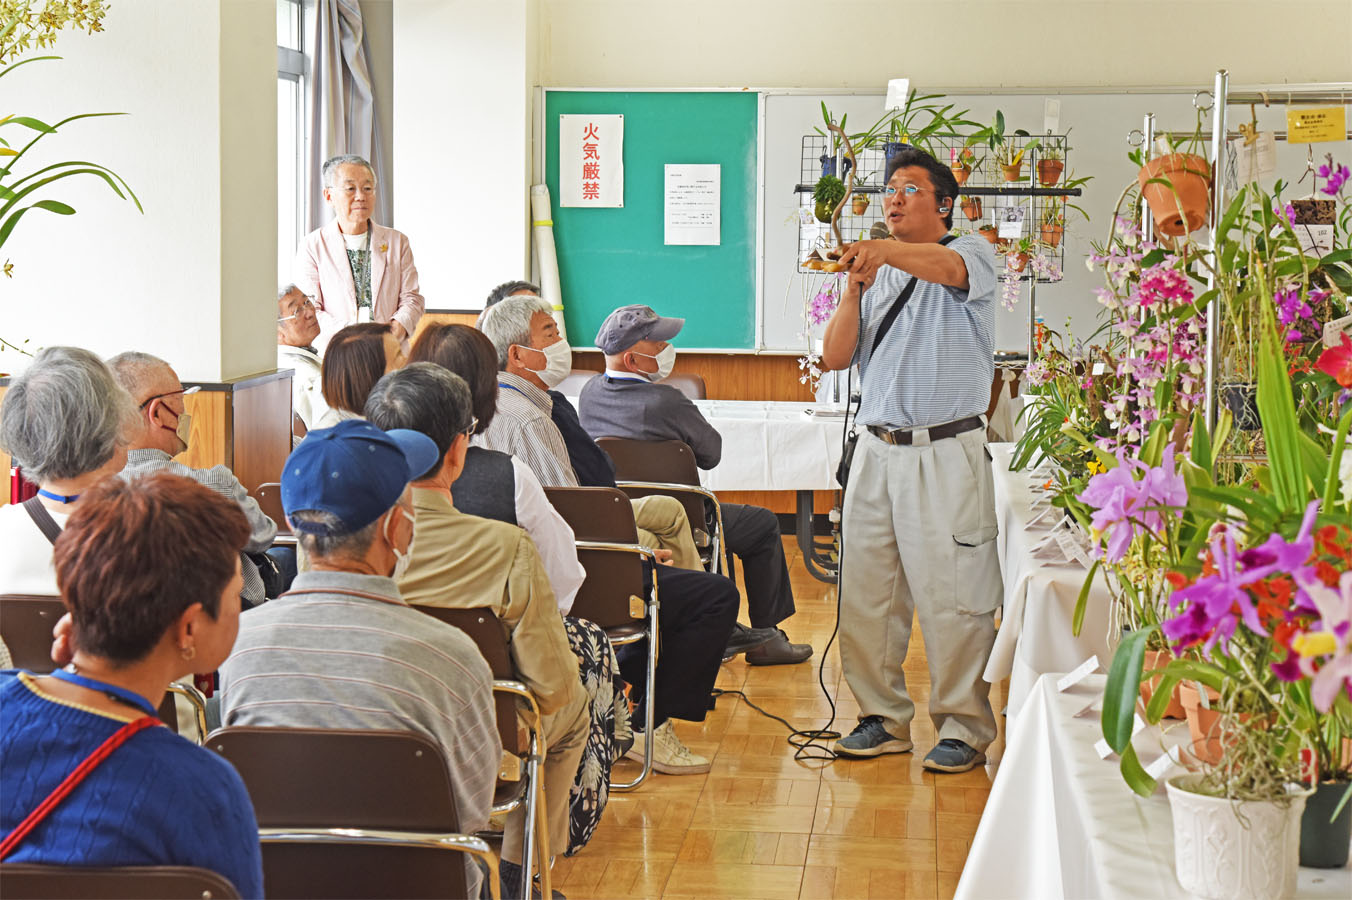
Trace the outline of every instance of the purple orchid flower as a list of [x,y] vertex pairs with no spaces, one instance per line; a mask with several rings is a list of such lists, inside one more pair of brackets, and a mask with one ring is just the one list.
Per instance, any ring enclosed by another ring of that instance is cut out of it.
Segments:
[[[1175,471],[1175,462],[1172,454],[1166,454],[1161,467],[1150,467],[1136,458],[1127,456],[1125,449],[1119,449],[1117,467],[1091,477],[1078,499],[1094,508],[1091,525],[1095,532],[1107,537],[1103,557],[1106,562],[1115,563],[1124,557],[1133,539],[1148,530],[1158,532],[1165,521],[1158,507],[1182,507],[1187,500],[1185,481]],[[1175,510],[1173,515],[1181,515],[1181,510]]]

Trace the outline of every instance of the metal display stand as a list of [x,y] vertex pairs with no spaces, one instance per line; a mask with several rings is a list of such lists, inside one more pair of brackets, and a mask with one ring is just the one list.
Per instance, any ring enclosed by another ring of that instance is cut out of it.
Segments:
[[[1211,246],[1207,249],[1209,268],[1207,289],[1215,289],[1215,232],[1227,204],[1226,194],[1231,174],[1228,147],[1230,139],[1241,137],[1241,132],[1227,130],[1227,107],[1231,105],[1287,105],[1297,103],[1332,103],[1344,105],[1352,101],[1352,82],[1312,84],[1263,84],[1230,91],[1228,70],[1221,69],[1216,72],[1212,91],[1199,90],[1194,97],[1194,106],[1202,95],[1209,94],[1213,111],[1209,159],[1212,170],[1212,201],[1208,224],[1211,234]],[[1208,429],[1214,429],[1218,416],[1220,322],[1218,316],[1209,315],[1206,321],[1204,375],[1205,394],[1204,414]],[[1154,113],[1147,113],[1141,130],[1142,142],[1148,153],[1157,135]],[[1153,237],[1153,220],[1141,198],[1142,235],[1148,239]],[[1273,133],[1277,140],[1287,141],[1288,136],[1284,130]]]
[[[1028,186],[988,179],[978,182],[970,179],[958,188],[960,196],[1027,198],[1027,236],[1037,237],[1042,215],[1052,206],[1045,198],[1081,197],[1083,190],[1055,185],[1037,186],[1037,165],[1041,147],[1035,146],[1027,150],[1023,162],[1029,175]],[[830,149],[830,138],[815,134],[803,136],[800,160],[800,182],[793,190],[803,197],[802,206],[810,212],[814,206],[810,196],[821,174],[839,174],[848,162],[839,151],[833,156]],[[867,238],[873,226],[882,222],[884,201],[881,185],[865,183],[854,187],[853,194],[867,196],[871,202],[863,214],[857,215],[848,207],[842,210],[839,227],[846,240]],[[999,360],[998,365],[1022,364],[1034,358],[1037,335],[1036,291],[1038,283],[1050,283],[1051,279],[1035,274],[1030,267],[1016,276],[1029,285],[1028,320],[1028,356],[1024,361]],[[886,157],[881,145],[855,152],[859,167],[856,176],[868,179],[885,173]],[[799,220],[799,271],[809,275],[813,270],[802,268],[802,262],[812,250],[820,246],[823,238],[818,229]],[[1062,178],[1069,172],[1069,147],[1066,134],[1034,136],[1008,135],[1005,142],[1018,149],[1036,137],[1039,141],[1058,140],[1064,148],[1062,159],[1066,164]],[[940,152],[964,149],[965,137],[934,138],[931,143]],[[1065,235],[1046,255],[1064,270]],[[983,219],[994,225],[995,209],[983,210]],[[955,197],[953,213],[956,221],[963,214]],[[1008,273],[1003,270],[997,274],[1000,280],[1008,279]],[[985,160],[984,167],[994,167],[994,160]],[[982,220],[969,220],[973,226]]]

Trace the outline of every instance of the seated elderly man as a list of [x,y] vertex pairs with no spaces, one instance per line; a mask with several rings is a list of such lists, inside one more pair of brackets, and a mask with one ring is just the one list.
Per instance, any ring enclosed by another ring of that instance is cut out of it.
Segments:
[[292,368],[292,410],[303,421],[307,432],[328,409],[322,391],[322,361],[313,344],[320,331],[313,302],[296,285],[288,285],[278,297],[277,364],[278,369]]
[[[675,387],[656,383],[670,375],[676,352],[669,342],[683,327],[684,319],[660,317],[648,306],[632,305],[615,310],[603,323],[597,335],[597,346],[606,354],[606,373],[587,382],[579,398],[581,424],[594,439],[605,436],[651,441],[680,440],[690,445],[700,468],[711,469],[721,460],[721,437],[692,402]],[[752,638],[765,638],[745,655],[751,665],[793,664],[807,660],[813,652],[809,644],[792,644],[778,624],[795,612],[795,606],[777,519],[763,507],[724,503],[721,507],[726,548],[742,560]]]
[[[548,304],[534,295],[515,294],[487,309],[479,318],[479,329],[490,338],[498,355],[499,385],[497,412],[486,429],[474,440],[483,447],[514,455],[530,466],[544,486],[574,487],[580,485],[564,438],[552,416],[560,395],[550,393],[571,370],[571,348],[559,333]],[[702,568],[689,523],[680,501],[664,496],[652,496],[633,501],[635,521],[644,545],[670,554],[674,566],[695,570]]]
[[242,562],[244,585],[242,597],[247,607],[258,605],[266,599],[265,585],[257,564],[249,557],[257,557],[263,565],[270,565],[264,556],[276,535],[277,525],[262,512],[257,502],[225,465],[219,465],[206,469],[195,469],[174,461],[173,457],[187,450],[191,430],[190,417],[185,411],[184,396],[186,392],[174,370],[163,360],[146,353],[124,352],[107,361],[115,377],[131,396],[139,411],[135,426],[130,431],[126,465],[120,474],[127,478],[162,470],[190,478],[239,503],[249,522],[251,531]]
[[[443,747],[454,792],[461,832],[471,833],[486,828],[502,750],[495,721],[491,673],[473,641],[457,629],[407,606],[395,582],[410,562],[415,524],[408,483],[438,463],[437,447],[430,438],[413,431],[383,431],[364,421],[351,420],[310,433],[286,461],[280,481],[283,507],[311,564],[285,595],[242,615],[234,651],[220,669],[222,722],[227,726],[416,730]],[[468,865],[471,896],[475,896],[480,879],[476,866]]]
[[[474,427],[469,389],[460,377],[433,363],[423,361],[385,375],[376,385],[365,403],[366,418],[379,429],[409,429],[430,437],[441,458],[413,482],[414,549],[408,569],[397,581],[404,600],[415,605],[460,608],[490,608],[506,628],[515,673],[533,693],[542,713],[547,754],[543,765],[550,850],[558,854],[569,847],[569,794],[587,739],[589,721],[587,703],[564,624],[536,547],[520,527],[458,512],[450,489],[464,466],[469,431]],[[504,835],[502,880],[504,887],[520,885],[525,806],[511,813]]]

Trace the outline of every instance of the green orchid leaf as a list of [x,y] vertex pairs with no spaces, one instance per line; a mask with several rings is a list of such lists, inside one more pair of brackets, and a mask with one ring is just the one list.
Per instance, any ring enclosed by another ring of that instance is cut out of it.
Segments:
[[1101,564],[1101,560],[1095,559],[1081,586],[1073,613],[1072,622],[1072,632],[1074,636],[1078,637],[1081,631],[1089,597],[1095,576]]
[[2,124],[19,124],[42,133],[55,133],[56,129],[44,122],[33,117],[21,116],[13,116],[6,119]]
[[1122,754],[1130,744],[1136,700],[1138,696],[1146,644],[1148,638],[1158,630],[1158,625],[1131,632],[1119,644],[1111,662],[1105,686],[1101,723],[1104,737],[1108,744],[1115,752]]
[[1121,754],[1120,771],[1128,786],[1138,795],[1148,798],[1152,796],[1157,786],[1156,780],[1149,775],[1140,764],[1133,747],[1129,744]]
[[1152,724],[1158,723],[1162,718],[1173,697],[1174,690],[1180,682],[1180,677],[1176,674],[1167,671],[1160,675],[1160,679],[1153,689],[1153,693],[1149,702],[1146,706],[1146,721]]

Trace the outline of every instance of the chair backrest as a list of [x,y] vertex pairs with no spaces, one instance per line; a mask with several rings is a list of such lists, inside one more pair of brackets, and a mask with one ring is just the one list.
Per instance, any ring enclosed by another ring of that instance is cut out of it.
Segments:
[[[587,574],[575,597],[570,614],[594,622],[604,628],[627,626],[643,619],[642,609],[630,600],[643,597],[646,590],[642,559],[638,554],[591,548],[579,545],[578,558]],[[573,530],[579,542],[634,544],[637,540],[632,506],[624,492],[611,488],[545,488],[546,496]]]
[[681,391],[686,397],[692,400],[706,399],[707,393],[704,379],[699,374],[683,372],[673,372],[659,383],[674,387]]
[[36,900],[78,900],[82,898],[97,897],[109,900],[227,900],[241,896],[228,879],[211,870],[184,866],[72,867],[24,864],[2,864],[0,868],[0,895],[10,900],[29,898]]
[[601,373],[591,370],[585,370],[573,369],[555,389],[566,396],[575,397],[579,395],[582,389],[589,380]]
[[[487,608],[450,608],[415,604],[414,608],[459,629],[473,640],[487,663],[494,679],[517,679],[502,624],[493,612]],[[511,696],[500,692],[495,692],[495,715],[503,747],[509,752],[520,754],[525,752],[517,722],[515,701]]]
[[279,534],[290,534],[291,530],[286,518],[282,502],[279,483],[262,483],[254,490],[253,494],[263,512],[276,523]]
[[[428,738],[417,733],[373,730],[303,729],[229,727],[210,734],[205,746],[225,757],[240,774],[250,794],[260,828],[288,828],[309,831],[327,828],[448,833],[459,831],[452,786],[442,750]],[[264,881],[269,898],[300,900],[393,896],[404,897],[462,897],[466,896],[464,857],[458,853],[424,847],[401,845],[376,846],[349,842],[272,842],[265,834],[263,845]]]
[[699,485],[699,473],[693,452],[689,446],[681,441],[645,441],[613,437],[600,437],[596,442],[611,458],[615,465],[616,479],[620,481],[641,481]]
[[56,667],[51,658],[54,626],[67,610],[59,596],[5,594],[0,596],[0,636],[10,651],[15,667],[38,673],[48,673]]
[[260,827],[299,828],[353,828],[458,832],[458,819],[445,758],[441,748],[425,735],[401,731],[230,727],[212,732],[205,745],[227,759],[239,773],[249,791]]

